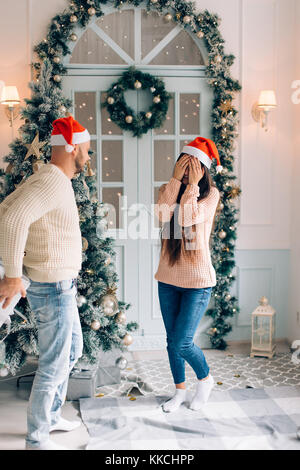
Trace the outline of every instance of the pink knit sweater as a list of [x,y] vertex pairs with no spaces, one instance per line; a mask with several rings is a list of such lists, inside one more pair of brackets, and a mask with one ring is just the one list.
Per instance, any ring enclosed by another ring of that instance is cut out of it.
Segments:
[[[171,267],[168,263],[168,257],[164,249],[161,252],[159,265],[155,275],[155,279],[162,282],[176,286],[188,288],[199,288],[212,287],[216,285],[216,274],[210,258],[209,240],[214,216],[218,203],[220,195],[217,187],[212,187],[209,195],[205,198],[198,202],[197,199],[199,195],[199,185],[188,184],[184,193],[181,198],[180,205],[178,209],[178,224],[182,227],[185,232],[185,238],[187,238],[186,227],[191,227],[195,224],[194,243],[191,248],[196,250],[196,257],[194,263],[184,255],[184,251],[182,249],[180,259]],[[157,203],[155,207],[155,213],[159,220],[164,223],[169,222],[175,209],[177,202],[177,198],[181,185],[180,181],[172,177],[168,183],[161,186],[159,190],[159,194]]]

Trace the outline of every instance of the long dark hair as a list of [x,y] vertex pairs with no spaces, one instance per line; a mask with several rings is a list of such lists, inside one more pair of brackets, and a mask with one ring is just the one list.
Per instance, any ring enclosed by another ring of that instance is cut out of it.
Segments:
[[[169,259],[169,265],[172,266],[178,261],[182,254],[188,257],[193,263],[195,259],[196,250],[186,249],[186,239],[183,228],[178,223],[177,213],[181,198],[186,188],[186,185],[182,183],[179,192],[177,199],[177,205],[175,210],[172,215],[170,222],[164,224],[160,233],[161,247],[165,249]],[[202,170],[204,167],[204,174],[198,184],[200,190],[200,194],[197,200],[200,201],[209,195],[212,186],[215,186],[208,169],[205,165],[200,162]],[[195,225],[190,228],[190,233],[195,231]],[[182,158],[185,153],[181,153],[178,158],[177,161]],[[163,237],[168,229],[168,236]]]

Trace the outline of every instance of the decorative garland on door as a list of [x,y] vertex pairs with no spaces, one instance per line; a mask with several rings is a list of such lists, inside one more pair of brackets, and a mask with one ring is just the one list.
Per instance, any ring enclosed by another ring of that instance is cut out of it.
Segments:
[[[140,0],[128,0],[127,4],[137,7],[144,5],[149,14],[156,12],[168,22],[172,21],[195,36],[196,40],[202,40],[208,54],[205,72],[209,86],[213,88],[214,96],[211,115],[212,137],[217,146],[223,168],[222,173],[216,174],[213,166],[211,173],[221,194],[220,202],[217,213],[211,247],[213,265],[216,269],[217,283],[213,291],[213,306],[205,312],[212,318],[211,326],[207,333],[214,348],[225,349],[227,345],[224,338],[232,329],[230,318],[238,313],[239,309],[236,297],[231,295],[230,288],[235,280],[234,270],[235,266],[234,251],[238,210],[235,203],[241,191],[235,183],[236,178],[233,172],[235,141],[237,135],[238,113],[233,104],[234,94],[242,89],[239,82],[231,77],[230,68],[234,62],[235,56],[224,52],[224,41],[219,29],[220,17],[206,10],[197,12],[193,3],[182,0],[147,0],[146,3]],[[70,0],[68,8],[52,19],[46,37],[34,48],[39,58],[32,65],[38,79],[42,61],[49,59],[52,65],[51,88],[49,94],[59,94],[62,84],[62,77],[67,74],[67,69],[62,62],[63,57],[71,53],[69,44],[76,42],[78,38],[74,28],[79,26],[83,28],[87,26],[91,18],[103,16],[102,5],[111,5],[121,10],[124,4],[123,0]],[[56,117],[64,116],[67,110],[72,105],[69,100],[61,95],[56,111]],[[51,130],[50,126],[46,130],[39,127],[41,141],[48,140]],[[4,160],[9,163],[14,162],[15,157],[11,154]],[[25,177],[29,175],[31,170],[24,166],[22,170]]]
[[[118,81],[113,83],[107,91],[107,100],[101,106],[106,108],[112,121],[119,126],[123,130],[132,132],[133,136],[139,137],[147,132],[151,129],[158,128],[162,125],[166,117],[168,109],[168,105],[171,95],[165,89],[163,80],[155,77],[148,73],[143,73],[137,70],[133,66],[124,72]],[[137,114],[127,105],[124,94],[128,89],[136,90],[149,89],[153,96],[153,103],[147,111],[142,111]]]

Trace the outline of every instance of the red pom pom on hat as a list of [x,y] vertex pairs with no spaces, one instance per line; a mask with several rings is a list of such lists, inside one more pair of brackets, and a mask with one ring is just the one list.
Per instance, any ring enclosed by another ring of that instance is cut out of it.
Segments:
[[221,172],[223,168],[220,163],[219,153],[214,142],[210,139],[202,137],[198,137],[182,148],[182,152],[193,156],[197,158],[208,168],[210,168],[213,158],[217,159],[217,165],[216,169],[217,173]]
[[53,129],[50,141],[52,146],[65,145],[65,149],[67,153],[73,152],[74,146],[72,145],[90,141],[90,135],[88,131],[77,121],[71,116],[57,119],[52,123]]

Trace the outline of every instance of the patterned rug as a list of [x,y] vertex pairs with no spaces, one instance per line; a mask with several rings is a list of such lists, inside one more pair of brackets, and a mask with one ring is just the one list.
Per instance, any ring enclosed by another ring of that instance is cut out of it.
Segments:
[[[259,388],[265,388],[283,385],[300,385],[300,366],[292,362],[290,353],[278,353],[271,359],[260,357],[251,358],[245,354],[226,354],[222,355],[214,353],[214,351],[207,351],[206,356],[207,360],[210,367],[210,371],[214,378],[216,383],[215,389],[219,391],[227,391],[232,389]],[[163,394],[170,395],[174,392],[174,386],[169,364],[168,359],[162,359],[158,360],[149,360],[133,361],[129,363],[127,369],[121,372],[121,384],[99,387],[96,394],[101,397],[118,397],[130,395],[135,397],[149,394],[159,395]],[[196,380],[195,373],[187,363],[186,368],[186,382],[188,391],[194,391],[196,384]]]
[[208,403],[199,411],[192,411],[187,407],[193,393],[188,392],[186,401],[175,413],[164,413],[160,405],[166,400],[167,396],[150,394],[129,401],[128,398],[118,397],[80,399],[80,410],[83,421],[88,430],[90,438],[85,450],[138,450],[143,449],[188,450],[300,450],[300,441],[297,437],[297,429],[300,424],[300,386],[281,386],[262,389],[229,389],[222,392],[213,390]]

